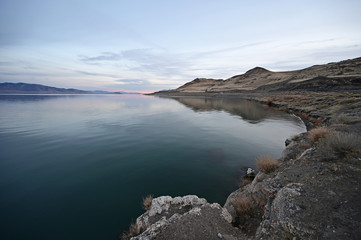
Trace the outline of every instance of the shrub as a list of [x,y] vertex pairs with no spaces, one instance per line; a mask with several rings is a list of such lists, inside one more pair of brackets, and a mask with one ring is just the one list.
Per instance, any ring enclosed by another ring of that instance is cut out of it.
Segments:
[[290,138],[294,141],[298,141],[301,137],[301,136],[302,135],[298,134],[293,136]]
[[306,142],[302,142],[298,144],[299,147],[303,149],[307,149],[311,147],[312,146],[308,143]]
[[143,208],[146,210],[150,210],[152,204],[153,196],[151,195],[149,195],[145,198],[143,198]]
[[241,198],[236,200],[235,203],[235,207],[238,214],[243,215],[246,217],[251,217],[253,213],[253,208],[251,204],[249,199],[245,197],[241,197]]
[[256,162],[257,166],[259,170],[265,173],[270,173],[274,171],[279,167],[280,163],[276,160],[275,160],[268,156],[263,156],[259,158],[258,158]]
[[319,140],[324,138],[329,135],[333,133],[333,131],[327,128],[323,127],[317,127],[319,128],[312,129],[312,130],[308,132],[308,138],[313,142],[318,142]]
[[361,152],[361,138],[359,135],[351,133],[337,133],[339,134],[334,134],[327,137],[322,141],[319,147],[318,151],[322,159],[328,159],[343,158],[347,156],[348,155],[353,155],[353,154]]
[[138,229],[138,225],[136,223],[132,223],[129,228],[128,232],[123,233],[121,237],[121,240],[128,240],[133,237],[138,235],[142,232]]
[[251,183],[252,183],[253,179],[253,178],[248,177],[244,177],[239,185],[239,187],[243,187]]

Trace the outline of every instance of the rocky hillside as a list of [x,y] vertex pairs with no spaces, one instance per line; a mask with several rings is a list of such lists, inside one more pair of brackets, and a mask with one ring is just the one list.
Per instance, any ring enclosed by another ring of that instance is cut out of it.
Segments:
[[354,58],[356,59],[347,60],[339,62],[322,65],[316,65],[305,69],[292,71],[280,72],[273,72],[263,68],[259,67],[254,68],[241,75],[237,75],[225,80],[214,79],[198,78],[178,88],[172,92],[186,93],[223,92],[240,92],[250,90],[272,91],[305,90],[327,91],[331,89],[352,90],[356,90],[361,88],[361,58]]
[[90,92],[76,89],[69,89],[52,87],[38,84],[18,83],[10,83],[6,82],[4,83],[0,83],[0,93],[7,94],[85,94]]

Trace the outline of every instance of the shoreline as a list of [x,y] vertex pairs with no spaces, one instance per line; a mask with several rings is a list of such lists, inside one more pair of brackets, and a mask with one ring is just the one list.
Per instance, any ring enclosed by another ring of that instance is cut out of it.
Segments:
[[[331,160],[319,160],[321,151],[324,147],[323,138],[327,139],[328,135],[343,135],[356,131],[355,140],[360,139],[361,119],[360,93],[338,92],[324,92],[320,93],[308,92],[292,92],[260,93],[250,92],[246,94],[204,93],[152,94],[161,97],[183,97],[238,98],[261,103],[298,116],[306,124],[307,132],[286,139],[286,147],[278,161],[281,165],[275,172],[267,173],[259,171],[252,181],[231,193],[223,207],[213,207],[222,213],[212,217],[216,223],[219,216],[232,227],[239,229],[236,233],[225,225],[216,230],[220,232],[212,235],[217,239],[220,235],[229,237],[224,239],[315,239],[319,238],[336,239],[344,238],[355,239],[361,234],[361,216],[355,220],[348,217],[350,210],[357,217],[361,208],[357,196],[361,195],[361,173],[361,168],[359,162],[361,156],[357,145],[354,153],[339,157],[330,156]],[[203,236],[197,229],[196,223],[207,221],[200,216],[209,214],[213,211],[210,204],[206,203],[196,206],[191,203],[186,204],[190,210],[177,215],[176,220],[169,216],[164,223],[143,221],[148,218],[153,206],[159,208],[157,214],[166,219],[170,207],[174,205],[173,200],[164,203],[161,196],[152,201],[151,209],[137,219],[144,219],[136,222],[137,232],[132,239],[163,239],[172,238],[175,230],[169,231],[176,222],[182,225],[176,233],[187,235],[187,238],[176,239],[196,239]],[[309,140],[313,130],[321,127],[326,128],[331,132],[317,141]],[[346,181],[335,179],[334,172],[345,174],[345,178],[356,183],[356,191]],[[248,204],[250,209],[251,213],[242,213],[245,206],[240,207],[240,200]],[[347,200],[341,200],[336,204],[334,199],[346,196]],[[214,226],[202,230],[212,233]],[[351,106],[353,111],[347,111],[347,106]],[[340,215],[340,205],[345,206]],[[191,213],[196,208],[199,214]],[[326,200],[320,205],[320,199]],[[338,221],[331,220],[338,216]],[[329,189],[326,193],[321,189]],[[339,191],[344,193],[338,197]]]

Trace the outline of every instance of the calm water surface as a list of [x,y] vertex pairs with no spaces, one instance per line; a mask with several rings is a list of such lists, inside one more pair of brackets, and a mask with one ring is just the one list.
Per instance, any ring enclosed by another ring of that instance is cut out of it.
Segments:
[[141,202],[143,197],[149,194],[156,196],[165,195],[175,196],[193,194],[206,198],[210,202],[224,203],[228,194],[236,188],[241,173],[247,167],[254,167],[254,158],[266,154],[279,156],[284,148],[284,140],[292,135],[306,130],[299,118],[251,102],[232,99],[219,99],[189,98],[167,99],[148,96],[128,95],[0,95],[0,239],[117,239],[118,235],[128,227],[130,221],[142,213]]

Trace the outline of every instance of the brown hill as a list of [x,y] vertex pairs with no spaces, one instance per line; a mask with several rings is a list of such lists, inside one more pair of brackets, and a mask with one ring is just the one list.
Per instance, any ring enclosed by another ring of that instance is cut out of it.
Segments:
[[255,90],[271,91],[284,90],[315,90],[320,91],[334,89],[359,90],[361,87],[361,57],[359,58],[321,65],[317,65],[300,70],[280,72],[273,72],[263,68],[259,67],[254,68],[241,75],[237,75],[225,80],[208,79],[204,78],[198,78],[179,87],[174,92],[194,93],[213,92],[233,92]]

